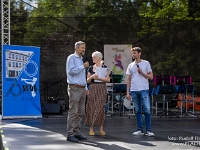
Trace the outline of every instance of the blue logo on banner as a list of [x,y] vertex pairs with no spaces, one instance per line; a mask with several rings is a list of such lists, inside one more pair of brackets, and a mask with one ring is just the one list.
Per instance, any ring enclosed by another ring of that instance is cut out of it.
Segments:
[[3,63],[2,67],[3,73],[3,92],[2,96],[3,104],[2,110],[3,114],[3,118],[5,116],[41,116],[40,96],[39,91],[39,77],[40,49],[39,47],[19,46],[8,45],[4,45],[3,48]]

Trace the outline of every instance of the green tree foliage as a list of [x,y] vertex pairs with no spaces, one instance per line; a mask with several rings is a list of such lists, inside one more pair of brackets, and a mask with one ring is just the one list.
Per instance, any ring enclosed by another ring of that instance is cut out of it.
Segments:
[[[71,0],[66,1],[60,0],[55,1],[53,0],[37,0],[37,7],[36,7],[30,12],[27,27],[28,32],[26,33],[25,40],[28,45],[37,44],[35,45],[41,46],[46,44],[46,42],[45,42],[47,39],[51,40],[53,35],[58,35],[58,34],[62,35],[58,38],[62,38],[67,37],[66,35],[71,33],[73,29],[73,23],[71,22],[74,22],[72,17],[79,14],[84,12],[84,7],[86,2],[82,0],[75,1]],[[66,17],[71,17],[71,19],[67,20]],[[68,41],[68,39],[63,39],[63,40]],[[63,42],[62,40],[60,41]]]
[[150,60],[156,75],[156,71],[172,75],[192,75],[197,81],[200,77],[194,70],[200,71],[198,55],[199,57],[200,37],[199,32],[200,28],[199,24],[200,14],[199,10],[200,6],[199,0],[190,1],[188,0],[94,0],[70,0],[66,1],[60,0],[37,0],[38,6],[30,12],[26,28],[27,32],[25,36],[25,41],[27,45],[36,45],[41,46],[47,64],[52,57],[51,53],[60,49],[64,49],[68,44],[73,43],[78,40],[85,40],[87,43],[87,48],[91,53],[95,50],[99,50],[103,52],[103,44],[133,44],[133,46],[141,46],[144,51],[143,58]]
[[14,45],[23,45],[24,43],[24,36],[26,32],[26,23],[28,16],[28,11],[25,7],[25,5],[24,3],[20,1],[16,2],[15,0],[11,0],[10,3],[10,19],[11,35],[11,44]]
[[40,67],[41,69],[41,82],[55,82],[63,78],[66,78],[66,68],[65,70],[66,63],[66,59],[68,55],[74,52],[74,42],[78,40],[82,40],[84,36],[76,27],[77,26],[77,22],[74,17],[75,16],[84,13],[85,6],[88,1],[86,0],[69,0],[65,1],[61,0],[36,0],[37,6],[32,8],[30,12],[26,28],[27,30],[25,37],[25,41],[26,45],[30,45],[39,46],[41,49],[40,55],[41,63]]
[[104,44],[109,43],[109,44],[116,43],[122,43],[120,44],[126,43],[130,40],[129,38],[134,36],[137,31],[139,26],[139,18],[138,9],[135,4],[134,2],[122,0],[97,0],[88,4],[88,5],[85,10],[85,14],[81,15],[82,16],[77,16],[78,26],[85,34],[85,35],[93,38],[99,41],[100,44]]
[[[151,0],[148,2],[143,2],[143,8],[144,6],[149,9],[141,9],[140,14],[140,16],[142,16],[145,18],[143,24],[143,29],[142,33],[152,33],[152,32],[156,33],[155,35],[163,34],[163,33],[167,32],[169,28],[167,28],[171,26],[174,24],[178,23],[182,21],[189,20],[194,20],[192,19],[199,20],[200,18],[200,16],[196,16],[194,19],[194,16],[197,12],[197,10],[196,10],[192,12],[188,13],[190,8],[189,8],[188,4],[188,0]],[[146,19],[148,19],[148,23],[146,23]]]
[[[199,54],[198,50],[199,44],[199,32],[200,28],[199,24],[200,16],[199,10],[200,11],[200,3],[195,3],[195,5],[188,5],[192,1],[184,0],[150,0],[147,2],[142,1],[142,8],[139,12],[141,19],[142,30],[137,33],[143,37],[141,42],[147,47],[151,49],[148,57],[153,64],[154,70],[170,75],[191,75],[197,80],[199,79],[198,75],[193,71],[200,69],[198,64],[200,63],[197,58]],[[188,68],[189,64],[197,64],[189,66]]]

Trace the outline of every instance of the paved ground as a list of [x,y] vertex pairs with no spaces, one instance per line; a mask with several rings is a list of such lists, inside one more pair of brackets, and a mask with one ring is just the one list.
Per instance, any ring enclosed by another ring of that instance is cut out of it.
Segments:
[[[135,117],[129,118],[124,115],[122,116],[106,117],[104,129],[106,133],[106,136],[102,136],[98,135],[94,136],[88,136],[89,127],[82,125],[81,133],[89,138],[86,142],[72,143],[66,141],[66,126],[67,120],[66,114],[58,116],[59,115],[52,115],[47,118],[44,117],[39,119],[25,119],[3,120],[1,124],[1,128],[2,140],[4,149],[8,150],[136,150],[147,149],[151,150],[180,149],[187,149],[191,150],[200,148],[200,118],[196,117],[188,116],[177,118],[173,116],[171,118],[167,116],[161,118],[157,116],[152,117],[152,129],[155,134],[155,137],[141,136],[133,136],[132,133],[136,128],[136,121]],[[98,128],[96,128],[96,132],[98,132]]]

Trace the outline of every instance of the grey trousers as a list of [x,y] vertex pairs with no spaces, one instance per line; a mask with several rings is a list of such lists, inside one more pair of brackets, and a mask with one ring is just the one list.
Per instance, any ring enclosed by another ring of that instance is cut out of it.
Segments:
[[86,91],[86,89],[84,88],[80,88],[69,85],[68,86],[69,104],[69,108],[67,122],[67,136],[79,135],[80,134],[80,130],[82,118],[85,110]]

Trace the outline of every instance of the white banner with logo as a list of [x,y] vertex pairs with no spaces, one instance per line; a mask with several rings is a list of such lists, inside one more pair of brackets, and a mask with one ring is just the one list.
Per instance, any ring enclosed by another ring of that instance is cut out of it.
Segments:
[[132,55],[131,51],[132,45],[130,44],[126,44],[124,45],[104,45],[104,63],[108,68],[111,73],[111,70],[113,74],[118,74],[123,75],[122,83],[125,83],[126,81],[126,70],[128,66],[132,61]]

